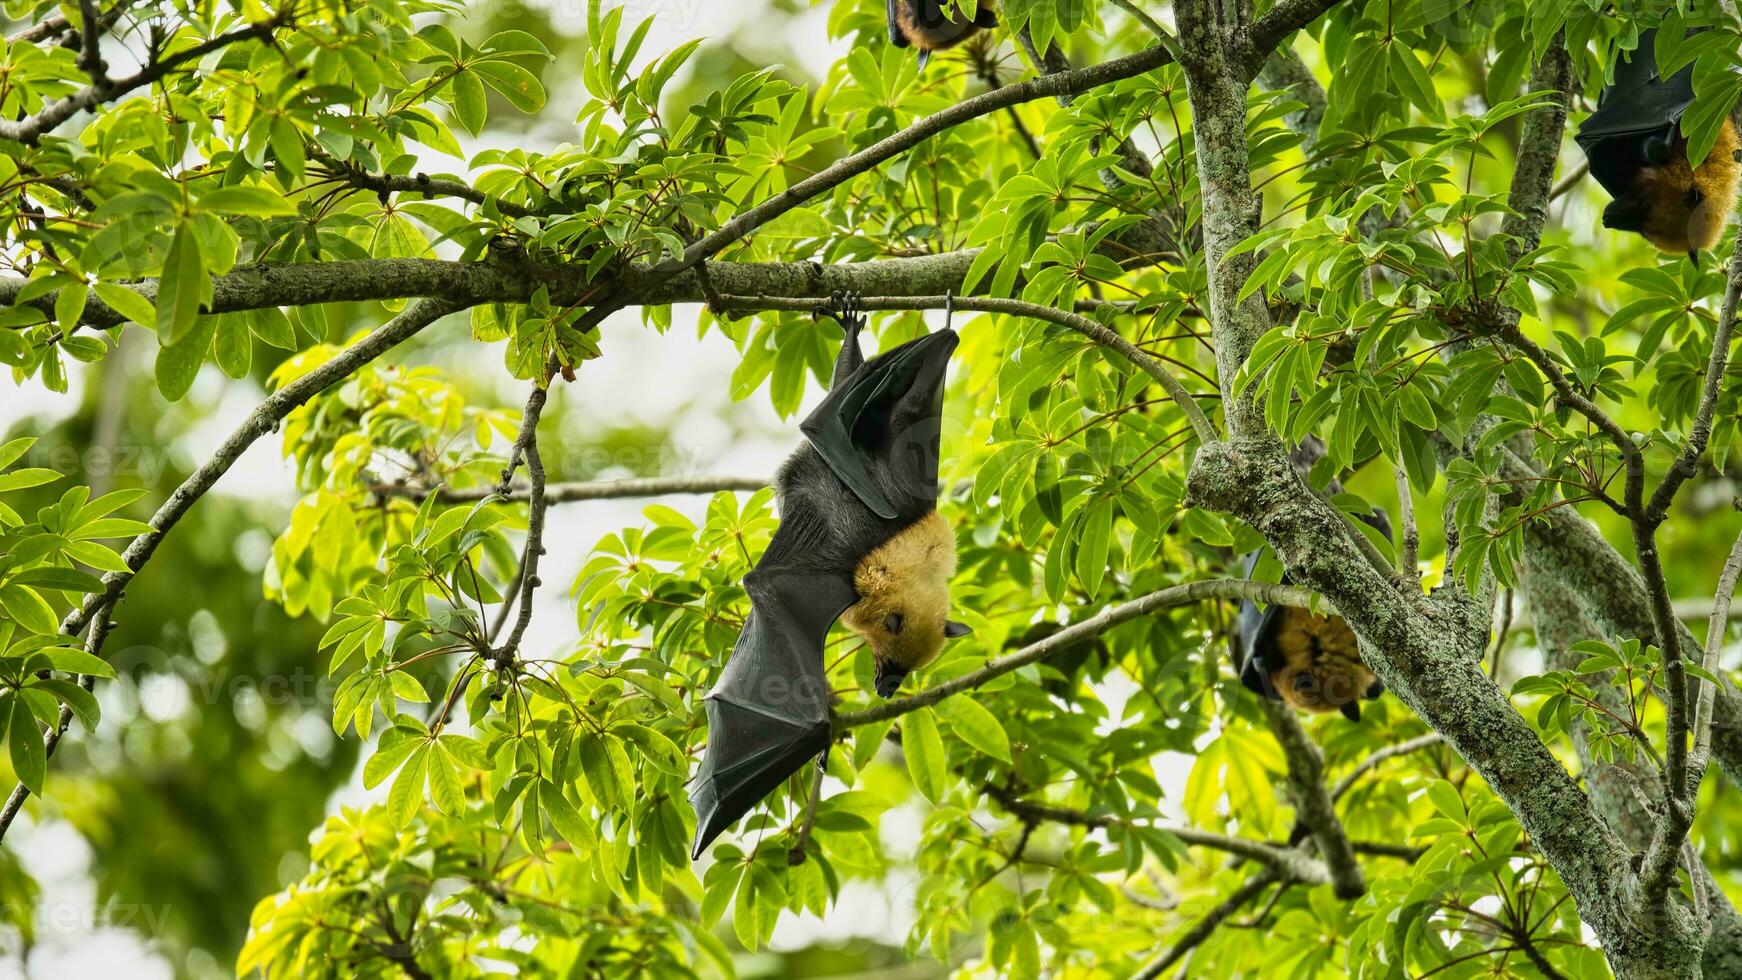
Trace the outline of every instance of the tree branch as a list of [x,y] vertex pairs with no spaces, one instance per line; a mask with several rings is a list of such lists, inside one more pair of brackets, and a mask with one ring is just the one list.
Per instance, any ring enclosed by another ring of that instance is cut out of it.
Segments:
[[283,14],[273,19],[234,30],[173,53],[152,62],[133,75],[117,80],[95,79],[91,85],[42,108],[38,112],[17,121],[0,120],[0,138],[33,145],[46,133],[81,111],[161,80],[179,67],[238,42],[249,39],[270,40],[273,31],[283,24]]
[[1331,791],[1330,796],[1333,802],[1342,799],[1362,776],[1390,759],[1427,748],[1443,744],[1443,738],[1437,731],[1403,742],[1388,746],[1372,753],[1341,779]]
[[[1161,823],[1148,823],[1148,827],[1173,835],[1188,845],[1210,848],[1264,864],[1286,879],[1311,884],[1330,883],[1330,875],[1323,863],[1298,850],[1265,842]],[[986,793],[1012,814],[1022,819],[1096,828],[1106,828],[1131,825],[1130,821],[1109,815],[1092,814],[1076,809],[1023,799],[1010,787],[990,782],[985,788]]]
[[[1061,325],[1120,353],[1159,384],[1182,411],[1201,443],[1217,438],[1217,432],[1190,392],[1157,360],[1108,327],[1079,314],[1021,300],[978,297],[948,297],[939,295],[927,297],[862,297],[857,304],[864,310],[891,310],[944,309],[951,305],[956,309],[1027,317]],[[729,308],[811,310],[823,301],[816,298],[773,299],[722,294],[719,301]]]
[[496,492],[505,496],[512,485],[514,472],[519,460],[524,458],[529,474],[528,501],[528,526],[520,568],[521,594],[516,622],[508,638],[494,653],[498,670],[503,669],[518,658],[520,644],[531,621],[533,595],[541,583],[538,573],[539,561],[545,550],[543,544],[544,518],[546,509],[545,474],[537,443],[537,428],[548,397],[548,380],[541,379],[535,382],[525,408],[519,433]]
[[[543,497],[548,504],[686,494],[712,494],[720,491],[753,492],[772,485],[772,480],[764,477],[703,476],[699,477],[651,477],[601,481],[546,484]],[[522,482],[510,485],[506,493],[499,493],[499,485],[464,488],[441,487],[435,491],[440,502],[447,503],[470,503],[498,494],[509,500],[527,500],[532,488]],[[429,493],[429,489],[407,485],[381,485],[370,489],[381,496],[403,498],[421,502]]]
[[[1720,574],[1712,613],[1708,623],[1708,631],[1702,667],[1707,673],[1715,675],[1722,669],[1720,656],[1738,578],[1742,573],[1742,535],[1739,535]],[[1689,762],[1690,792],[1697,795],[1711,752],[1712,718],[1718,685],[1702,680],[1695,680],[1699,687],[1695,716],[1694,747]]]
[[1279,879],[1273,871],[1265,870],[1249,879],[1189,929],[1171,946],[1132,975],[1132,980],[1157,980],[1178,961],[1206,940],[1232,915]]
[[1334,894],[1347,901],[1357,898],[1366,892],[1364,876],[1352,850],[1346,831],[1336,813],[1334,803],[1325,786],[1322,752],[1306,733],[1293,709],[1285,704],[1264,699],[1261,703],[1284,754],[1298,820],[1309,830],[1328,871]]
[[1009,105],[1079,93],[1143,74],[1173,61],[1173,57],[1164,47],[1157,46],[1126,57],[1069,72],[1042,76],[970,98],[924,118],[858,152],[844,158],[725,222],[721,227],[688,247],[683,254],[653,265],[652,272],[671,275],[691,268],[795,207],[916,146],[932,136],[976,118],[999,111]]
[[1239,80],[1250,83],[1256,76],[1267,58],[1294,33],[1312,23],[1336,4],[1339,0],[1281,0],[1258,18],[1236,43],[1235,69]]
[[1065,628],[1042,640],[1004,656],[989,660],[979,669],[902,699],[889,701],[860,711],[837,714],[834,719],[835,732],[897,717],[934,704],[954,694],[973,689],[1003,675],[1046,658],[1074,644],[1096,636],[1120,624],[1164,609],[1206,600],[1250,600],[1259,603],[1311,608],[1311,593],[1298,587],[1238,579],[1218,579],[1193,582],[1154,592],[1121,605],[1104,608],[1093,617]]

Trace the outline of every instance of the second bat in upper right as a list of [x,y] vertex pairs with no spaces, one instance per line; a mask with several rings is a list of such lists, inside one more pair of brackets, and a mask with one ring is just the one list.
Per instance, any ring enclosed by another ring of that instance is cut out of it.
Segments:
[[1726,118],[1711,150],[1697,167],[1690,163],[1687,138],[1681,131],[1681,118],[1694,100],[1692,63],[1666,79],[1658,72],[1654,49],[1655,29],[1642,32],[1638,47],[1615,66],[1615,80],[1602,93],[1597,110],[1584,122],[1576,138],[1589,160],[1591,174],[1614,198],[1602,214],[1605,228],[1639,233],[1661,251],[1686,255],[1697,264],[1699,252],[1716,244],[1736,203],[1739,167],[1735,157],[1739,145],[1735,126]]

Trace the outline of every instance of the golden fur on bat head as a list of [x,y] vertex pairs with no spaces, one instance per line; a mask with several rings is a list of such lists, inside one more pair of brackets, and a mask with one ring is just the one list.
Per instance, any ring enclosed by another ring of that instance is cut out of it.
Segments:
[[847,624],[867,641],[878,660],[911,671],[927,665],[937,658],[946,638],[945,630],[950,606],[949,583],[956,569],[955,537],[951,526],[934,510],[865,556],[855,570],[855,588],[861,598],[842,615]]
[[1689,164],[1686,138],[1678,139],[1674,157],[1667,165],[1643,167],[1635,178],[1634,193],[1644,207],[1641,234],[1658,249],[1678,256],[1712,248],[1719,240],[1736,204],[1741,167],[1735,157],[1740,144],[1734,124],[1726,119],[1709,154],[1697,168]]
[[902,33],[914,47],[923,51],[937,51],[949,49],[965,42],[980,30],[980,26],[972,22],[947,19],[935,24],[924,24],[917,19],[915,2],[897,3],[897,23]]
[[1283,701],[1299,710],[1316,713],[1342,712],[1358,715],[1358,707],[1351,712],[1348,706],[1358,705],[1360,698],[1373,696],[1379,678],[1361,660],[1355,635],[1341,617],[1317,615],[1306,610],[1290,608],[1282,611],[1275,632],[1275,647],[1281,657],[1281,665],[1270,671],[1271,680]]

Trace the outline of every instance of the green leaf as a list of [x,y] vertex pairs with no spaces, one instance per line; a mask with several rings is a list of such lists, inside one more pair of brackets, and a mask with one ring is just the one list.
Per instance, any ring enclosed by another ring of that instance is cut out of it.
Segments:
[[425,780],[431,749],[429,743],[423,743],[412,755],[400,771],[390,790],[387,810],[389,818],[396,828],[403,829],[409,826],[416,815],[423,801]]
[[30,687],[45,690],[70,709],[75,717],[87,732],[94,731],[100,718],[100,707],[94,695],[79,685],[59,678],[36,679]]
[[385,732],[378,748],[365,764],[363,772],[363,781],[366,789],[373,789],[399,768],[420,748],[427,744],[424,740],[410,735],[390,741]]
[[69,647],[57,647],[38,652],[45,658],[53,669],[70,674],[109,678],[116,677],[113,666],[106,661],[83,650]]
[[598,848],[598,840],[590,822],[582,817],[554,783],[544,782],[537,789],[545,811],[558,834],[573,847],[578,854],[589,854]]
[[201,196],[195,205],[199,209],[225,214],[258,217],[286,216],[296,214],[296,209],[283,195],[261,187],[241,185],[217,188]]
[[160,347],[156,360],[156,374],[159,390],[168,401],[179,401],[190,389],[211,346],[216,327],[216,317],[197,317],[192,328],[174,345]]
[[43,741],[43,730],[32,713],[22,701],[15,698],[8,731],[8,738],[11,761],[19,780],[33,793],[41,797],[46,773],[46,752]]
[[58,633],[58,620],[51,606],[31,587],[15,584],[0,585],[0,607],[12,620],[33,633],[47,635]]
[[904,715],[901,721],[902,747],[908,770],[915,786],[924,797],[936,805],[945,794],[947,778],[945,750],[930,708],[923,708]]
[[459,70],[452,79],[452,103],[456,120],[475,137],[481,134],[487,115],[487,98],[484,84],[474,72],[469,70]]
[[984,753],[1007,763],[1012,761],[1008,736],[1002,725],[991,711],[972,699],[963,695],[944,699],[935,706],[957,736],[965,743]]
[[[165,256],[156,302],[156,325],[160,346],[166,349],[178,345],[193,329],[210,287],[210,279],[204,274],[197,238],[190,224],[179,225]],[[203,347],[198,355],[205,355]]]
[[55,567],[38,567],[21,572],[9,579],[12,583],[50,589],[86,593],[98,592],[102,587],[101,580],[90,574],[73,568]]

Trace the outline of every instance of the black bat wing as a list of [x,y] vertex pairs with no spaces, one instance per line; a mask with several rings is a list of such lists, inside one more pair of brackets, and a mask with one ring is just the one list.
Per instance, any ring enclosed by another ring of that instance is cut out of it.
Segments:
[[755,570],[744,579],[753,608],[719,681],[705,700],[709,732],[707,748],[689,795],[699,820],[692,858],[808,761],[827,749],[830,739],[829,695],[822,650],[830,626],[857,598],[849,570],[833,574],[807,570],[793,556],[813,545],[814,530],[801,521],[785,520]]
[[909,0],[886,0],[887,31],[890,43],[899,48],[910,48],[910,42],[901,27],[900,14],[900,7]]
[[1642,167],[1666,164],[1673,154],[1681,117],[1694,100],[1692,63],[1667,79],[1659,76],[1654,54],[1655,29],[1642,32],[1638,48],[1616,66],[1616,80],[1604,90],[1597,110],[1582,124],[1576,138],[1588,158],[1593,176],[1613,196],[1619,198],[1631,193],[1635,176]]
[[944,379],[948,360],[958,343],[956,332],[945,329],[901,345],[869,361],[831,389],[820,405],[801,423],[800,430],[838,478],[869,509],[883,520],[914,519],[935,508]]

